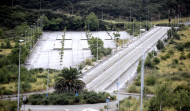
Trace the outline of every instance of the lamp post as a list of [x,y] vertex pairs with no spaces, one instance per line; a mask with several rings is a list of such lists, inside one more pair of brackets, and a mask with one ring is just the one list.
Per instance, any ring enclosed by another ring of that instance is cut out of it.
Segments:
[[97,38],[97,63],[98,61],[98,36]]
[[47,82],[47,92],[46,97],[48,97],[48,93],[49,85],[49,50],[48,53],[48,69]]
[[142,58],[141,71],[141,111],[142,111],[143,103],[143,97],[144,83],[144,41],[142,37],[143,46],[142,51]]
[[[18,95],[17,102],[18,102],[17,106],[18,104],[17,109],[18,107],[17,111],[19,111],[19,104],[20,90],[20,60],[21,48],[21,44],[20,44],[19,49],[19,70],[18,83]],[[23,42],[25,40],[19,40],[20,43]]]
[[[121,65],[119,65],[119,77],[117,82],[116,82],[118,94],[118,111],[119,111],[119,99],[120,101],[119,96],[119,90],[120,78],[121,69]],[[120,57],[120,53],[119,56],[120,60],[121,58]]]

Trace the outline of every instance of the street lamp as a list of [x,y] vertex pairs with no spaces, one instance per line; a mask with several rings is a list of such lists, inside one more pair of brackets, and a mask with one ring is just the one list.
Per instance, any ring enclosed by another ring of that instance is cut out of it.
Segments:
[[[19,50],[19,70],[18,83],[18,97],[17,102],[18,100],[18,104],[17,109],[18,107],[17,111],[19,111],[19,103],[20,89],[20,59],[21,49],[21,45],[20,43]],[[25,40],[19,40],[19,43],[23,42]]]
[[98,61],[98,36],[97,38],[97,63]]
[[48,93],[49,85],[49,50],[48,53],[48,69],[47,82],[47,92],[46,97],[48,97]]
[[144,61],[145,57],[144,52],[144,41],[142,37],[143,46],[142,51],[142,58],[141,71],[141,111],[142,111],[143,103],[143,97],[144,83]]

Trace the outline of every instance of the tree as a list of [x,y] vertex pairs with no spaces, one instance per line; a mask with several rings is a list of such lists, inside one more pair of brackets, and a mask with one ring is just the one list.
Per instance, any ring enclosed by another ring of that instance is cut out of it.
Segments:
[[71,68],[72,67],[68,68],[64,68],[59,75],[55,82],[55,86],[54,87],[57,93],[62,93],[67,92],[72,93],[70,92],[78,93],[82,92],[84,87],[85,87],[85,83],[81,80],[77,79],[79,78],[79,74],[76,68]]
[[176,101],[177,103],[177,107],[176,105],[177,109],[179,109],[180,111],[184,110],[183,111],[189,110],[185,108],[188,108],[190,105],[190,93],[186,90],[182,89],[182,90],[177,91],[176,95],[177,99]]
[[173,92],[173,90],[172,89],[168,87],[168,84],[164,84],[157,87],[159,88],[156,89],[156,93],[154,97],[151,99],[149,109],[148,111],[156,111],[160,110],[160,111],[165,107],[169,107],[173,104],[174,104],[173,98],[175,98]]
[[[98,47],[98,59],[101,58],[102,55],[101,55],[102,53],[101,52],[102,52],[102,50],[104,50],[104,47],[103,47],[103,41],[100,38],[97,38],[97,37],[95,38],[95,37],[92,37],[91,39],[88,40],[88,43],[90,45],[90,48],[92,55],[94,55],[94,57],[97,57],[97,47]],[[99,43],[97,44],[97,42]],[[98,45],[98,46],[97,46]]]
[[92,12],[86,17],[85,24],[87,28],[88,26],[88,30],[97,30],[99,22],[99,21],[96,15]]
[[22,25],[16,26],[14,30],[16,31],[16,35],[19,36],[20,36],[25,33],[25,30],[29,29],[29,26],[25,23],[20,24]]

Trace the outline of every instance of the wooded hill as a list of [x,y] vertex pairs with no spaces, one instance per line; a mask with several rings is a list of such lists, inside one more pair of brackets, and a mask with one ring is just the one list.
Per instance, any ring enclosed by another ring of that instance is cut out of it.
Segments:
[[1,0],[0,6],[4,5],[11,6],[19,5],[25,8],[30,9],[40,9],[40,5],[42,10],[43,9],[50,9],[72,14],[72,13],[79,16],[85,16],[92,12],[93,12],[100,18],[102,18],[102,11],[104,14],[103,18],[108,19],[114,19],[118,18],[128,20],[130,20],[130,15],[134,18],[138,19],[142,16],[142,19],[146,19],[146,15],[152,18],[153,20],[166,18],[171,17],[169,16],[174,17],[181,13],[183,17],[184,16],[188,16],[189,15],[190,7],[190,1],[188,0]]

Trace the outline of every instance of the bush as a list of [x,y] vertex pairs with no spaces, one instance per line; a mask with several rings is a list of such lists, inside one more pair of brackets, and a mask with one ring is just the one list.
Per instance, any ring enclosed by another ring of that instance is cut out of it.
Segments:
[[152,54],[155,56],[157,56],[157,52],[154,50],[153,49]]
[[168,53],[165,55],[166,59],[170,58],[170,54]]
[[0,111],[16,111],[17,109],[17,101],[1,100],[0,101]]
[[172,49],[171,49],[167,52],[172,55],[174,54],[174,50]]
[[149,68],[154,68],[155,66],[154,61],[153,63],[149,57],[148,57],[145,62],[145,66]]
[[186,48],[190,48],[190,41],[186,42],[185,41],[184,47]]
[[190,58],[190,51],[187,55],[187,58]]
[[155,84],[156,82],[156,78],[152,76],[150,76],[146,78],[145,81],[146,85],[150,86]]
[[162,61],[163,60],[166,60],[166,57],[165,56],[161,56]]
[[176,49],[180,51],[183,51],[184,49],[184,45],[180,43],[177,43],[175,46]]
[[185,57],[184,52],[182,52],[180,56],[180,60],[184,60],[183,59],[185,60],[186,59],[186,55]]
[[178,59],[174,59],[173,62],[173,64],[178,64]]
[[157,57],[156,56],[153,60],[153,61],[155,64],[159,64],[160,63],[160,59]]
[[174,39],[179,40],[180,40],[180,38],[179,33],[178,35],[176,31],[174,34],[173,32],[173,35]]
[[139,81],[135,81],[135,85],[138,86],[142,85],[141,84],[141,81],[137,80]]
[[92,65],[92,61],[90,59],[86,59],[85,64],[86,65]]
[[104,56],[110,55],[112,51],[112,49],[110,48],[103,48],[103,51],[102,52]]
[[110,96],[110,99],[111,101],[116,99],[116,97],[115,96],[111,96],[109,93],[101,92],[97,93],[92,91],[90,92],[85,91],[81,93],[80,92],[78,96],[75,95],[75,93],[52,93],[48,94],[48,97],[46,97],[46,94],[38,94],[32,95],[28,98],[28,102],[27,102],[28,104],[39,105],[59,105],[76,104],[83,104],[87,103],[88,104],[101,103],[105,102],[107,97]]
[[160,49],[164,49],[164,45],[163,41],[159,40],[158,41],[156,47],[157,45],[157,49],[162,50]]

